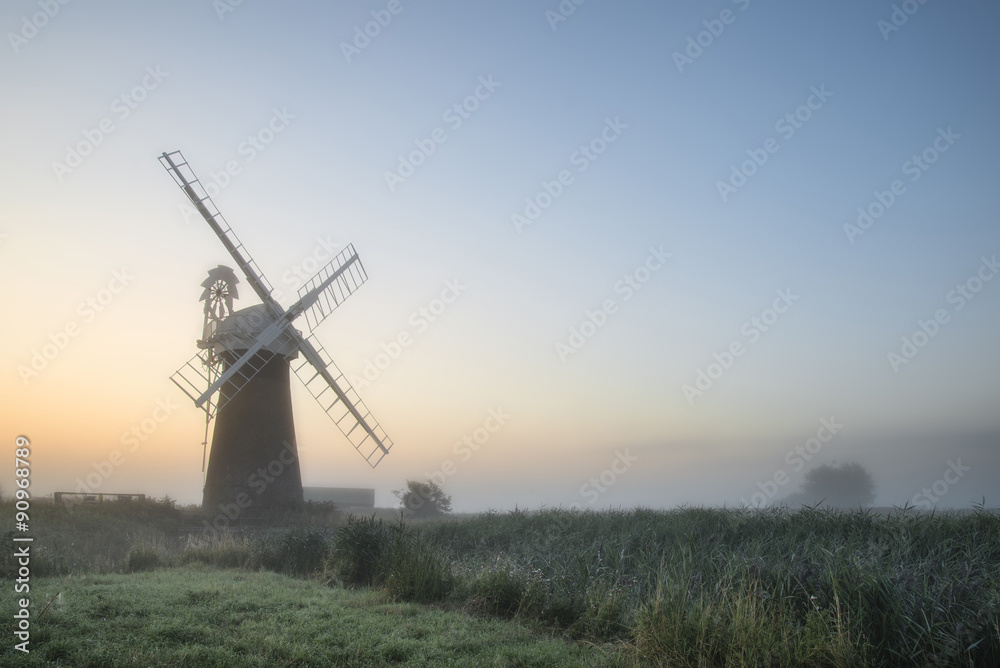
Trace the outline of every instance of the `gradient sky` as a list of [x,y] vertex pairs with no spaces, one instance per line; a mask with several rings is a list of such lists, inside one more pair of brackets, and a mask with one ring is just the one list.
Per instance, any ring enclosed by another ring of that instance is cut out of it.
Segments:
[[[391,489],[442,470],[456,510],[578,504],[584,507],[736,503],[765,488],[768,500],[795,491],[809,466],[858,460],[873,472],[880,504],[913,503],[957,461],[970,468],[940,496],[943,505],[995,504],[1000,445],[998,402],[1000,287],[990,263],[1000,251],[996,212],[999,7],[993,1],[898,3],[886,2],[556,2],[264,2],[68,3],[48,18],[44,2],[10,0],[2,8],[0,276],[6,291],[5,363],[0,385],[4,439],[32,439],[35,492],[68,491],[101,468],[99,489],[200,501],[203,415],[168,379],[194,352],[201,325],[200,284],[211,266],[233,263],[206,223],[184,212],[185,199],[155,158],[180,148],[204,182],[223,185],[214,199],[287,305],[305,271],[354,242],[370,280],[319,328],[321,340],[396,443],[390,455],[372,472],[300,386],[292,389],[305,485],[375,487],[380,506],[392,503]],[[614,309],[572,355],[557,347],[610,300]],[[793,454],[820,431],[823,419],[843,426],[799,469]],[[486,424],[492,409],[510,416],[475,452],[454,445]],[[390,186],[385,175],[428,140],[435,146],[410,176]],[[934,333],[906,364],[890,363],[922,322]],[[513,222],[546,185],[557,195],[529,226]],[[891,204],[861,235],[844,230],[880,198]],[[755,155],[762,164],[724,198],[718,186]],[[423,317],[451,280],[464,289],[432,322]],[[406,332],[413,340],[390,364],[378,355]],[[709,367],[735,343],[744,351],[725,369]],[[718,375],[699,397],[690,392],[701,371]],[[781,470],[789,476],[782,486],[759,485]],[[12,488],[12,465],[5,464],[0,492]],[[646,265],[653,248],[670,256]],[[781,292],[783,314],[768,313]],[[925,170],[911,162],[929,149]],[[79,166],[67,154],[83,143]]]

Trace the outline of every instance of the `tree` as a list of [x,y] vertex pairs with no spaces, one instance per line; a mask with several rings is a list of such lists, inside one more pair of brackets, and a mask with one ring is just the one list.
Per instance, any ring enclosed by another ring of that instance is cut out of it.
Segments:
[[785,499],[785,503],[792,505],[804,504],[813,505],[822,502],[829,506],[854,507],[873,503],[875,498],[874,482],[872,476],[860,463],[846,463],[839,466],[822,465],[807,472],[800,492],[791,495]]
[[393,493],[400,501],[405,514],[410,517],[421,518],[440,516],[451,511],[451,497],[444,492],[435,482],[425,482],[406,480],[407,490],[395,490]]

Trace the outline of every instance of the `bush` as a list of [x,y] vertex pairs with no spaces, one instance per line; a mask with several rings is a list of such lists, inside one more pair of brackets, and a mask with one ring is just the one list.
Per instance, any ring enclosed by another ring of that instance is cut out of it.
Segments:
[[500,557],[494,565],[483,570],[470,584],[471,606],[474,611],[504,617],[511,617],[525,613],[538,614],[542,609],[548,596],[547,583],[538,571],[528,571]]
[[140,542],[133,545],[129,550],[125,559],[124,570],[127,573],[143,572],[152,570],[162,565],[169,565],[169,562],[162,547],[148,542]]
[[423,482],[406,480],[407,490],[394,490],[394,494],[400,500],[405,516],[409,518],[428,518],[441,516],[451,511],[451,499],[436,482]]
[[631,633],[628,617],[629,606],[628,597],[626,590],[618,586],[597,585],[592,587],[587,596],[587,606],[573,630],[578,634],[603,640],[610,640],[616,638],[627,638]]
[[848,508],[869,505],[876,499],[873,477],[864,467],[857,463],[845,463],[839,466],[825,464],[807,471],[800,492],[791,494],[780,502],[786,505],[792,506],[805,505],[814,506],[821,503],[827,506]]
[[320,571],[329,553],[329,542],[323,529],[300,527],[296,527],[284,533],[266,534],[254,541],[252,563],[257,566],[277,572],[295,575],[306,575]]
[[453,590],[454,580],[448,562],[417,536],[401,531],[395,535],[389,556],[387,574],[385,584],[386,590],[394,599],[415,602],[432,602],[444,599]]
[[337,531],[327,565],[328,570],[333,578],[349,584],[372,586],[383,586],[393,599],[417,602],[429,602],[442,600],[453,590],[455,582],[449,563],[440,554],[417,535],[409,533],[402,524],[398,526],[387,526],[375,515],[371,517],[349,518],[348,523]]
[[334,577],[349,584],[364,585],[380,584],[384,581],[388,565],[387,560],[392,545],[393,535],[397,530],[387,526],[374,516],[368,517],[349,517],[346,525],[337,530],[334,536],[334,542],[327,565]]

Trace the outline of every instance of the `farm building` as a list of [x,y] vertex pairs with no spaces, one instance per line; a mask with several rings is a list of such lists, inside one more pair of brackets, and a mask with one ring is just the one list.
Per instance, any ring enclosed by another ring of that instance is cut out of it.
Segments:
[[375,502],[375,490],[363,488],[303,487],[303,496],[305,501],[324,502],[331,501],[340,508],[374,508]]

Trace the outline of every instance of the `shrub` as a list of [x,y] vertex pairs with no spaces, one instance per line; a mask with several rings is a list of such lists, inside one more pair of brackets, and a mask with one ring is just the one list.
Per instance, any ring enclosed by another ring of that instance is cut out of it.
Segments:
[[277,572],[295,575],[306,575],[319,571],[326,560],[329,550],[329,545],[325,532],[319,528],[296,527],[284,533],[265,534],[254,541],[252,561],[253,565]]
[[384,586],[388,594],[394,599],[417,602],[429,602],[442,600],[454,589],[455,581],[450,566],[445,558],[417,535],[408,532],[402,524],[398,526],[386,526],[383,521],[373,515],[372,517],[349,518],[347,524],[337,531],[327,567],[332,577],[348,584]]
[[439,517],[451,511],[451,499],[437,483],[431,481],[425,482],[406,480],[407,489],[393,491],[394,495],[400,500],[405,516],[409,518],[422,518]]
[[629,605],[627,592],[621,587],[614,585],[599,584],[591,587],[587,594],[587,605],[573,629],[578,634],[603,640],[610,640],[616,638],[627,638],[630,634],[630,626],[628,620]]
[[387,526],[374,515],[370,517],[349,517],[346,525],[338,529],[334,536],[334,542],[327,565],[335,578],[350,584],[366,585],[379,584],[384,581],[388,565],[387,560],[392,545],[393,533],[398,530]]
[[435,550],[415,535],[411,535],[403,531],[399,531],[394,538],[388,558],[388,566],[385,584],[386,590],[394,599],[415,602],[432,602],[444,599],[453,590],[454,580],[448,562]]
[[168,565],[168,561],[165,557],[164,551],[162,547],[152,543],[143,541],[133,544],[129,550],[125,559],[124,568],[124,572],[131,573],[149,571],[154,569],[162,565]]
[[494,564],[483,569],[470,585],[471,605],[473,611],[505,617],[512,617],[522,614],[539,615],[544,607],[548,596],[547,581],[542,578],[540,571],[528,571],[502,557],[496,560]]

